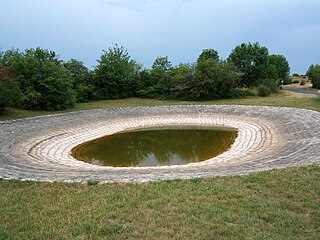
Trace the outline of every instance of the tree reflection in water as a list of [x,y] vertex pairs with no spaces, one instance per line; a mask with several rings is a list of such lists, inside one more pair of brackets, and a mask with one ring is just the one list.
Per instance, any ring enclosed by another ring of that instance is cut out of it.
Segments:
[[108,166],[121,167],[144,166],[180,165],[195,162],[203,161],[216,156],[229,149],[237,136],[236,130],[213,128],[190,128],[182,127],[180,128],[159,128],[119,133],[103,137],[78,146],[73,149],[72,153],[75,158],[89,163]]

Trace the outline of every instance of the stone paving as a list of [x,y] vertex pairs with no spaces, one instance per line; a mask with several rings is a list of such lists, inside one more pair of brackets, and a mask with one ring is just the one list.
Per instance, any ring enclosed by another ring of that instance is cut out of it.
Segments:
[[[49,181],[80,182],[90,180],[95,180],[103,182],[139,182],[163,180],[248,174],[248,173],[292,166],[297,166],[320,162],[320,113],[315,111],[302,109],[277,107],[226,105],[178,105],[176,106],[167,106],[103,109],[76,112],[9,121],[0,121],[0,178],[39,181]],[[161,125],[193,125],[231,127],[238,129],[238,136],[230,150],[216,157],[202,162],[176,166],[144,167],[128,167],[122,168],[99,166],[78,161],[71,156],[70,152],[72,148],[79,144],[99,137],[118,132]]]

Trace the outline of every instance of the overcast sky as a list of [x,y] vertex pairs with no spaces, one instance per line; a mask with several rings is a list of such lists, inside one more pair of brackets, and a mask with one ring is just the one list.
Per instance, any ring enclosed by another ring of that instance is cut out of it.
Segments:
[[244,42],[258,42],[263,46],[268,47],[270,53],[286,55],[291,67],[291,73],[304,73],[311,64],[320,64],[320,0],[180,0],[49,0],[0,0],[0,35],[0,50],[4,51],[13,47],[23,50],[39,46],[43,48],[56,51],[64,61],[73,58],[82,60],[88,68],[95,66],[103,48],[107,49],[116,43],[127,48],[130,56],[146,67],[150,67],[156,56],[167,56],[175,66],[181,62],[195,62],[202,49],[213,48],[219,52],[221,58],[226,59],[234,47]]

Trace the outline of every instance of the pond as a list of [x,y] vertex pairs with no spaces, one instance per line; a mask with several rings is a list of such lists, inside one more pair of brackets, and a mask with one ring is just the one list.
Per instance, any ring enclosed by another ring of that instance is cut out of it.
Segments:
[[237,136],[237,130],[230,128],[183,126],[165,126],[167,127],[147,128],[117,133],[93,140],[79,145],[72,149],[72,154],[74,158],[91,164],[118,167],[140,167],[153,166],[176,165],[181,165],[196,162],[204,161],[214,157],[226,151],[230,148]]

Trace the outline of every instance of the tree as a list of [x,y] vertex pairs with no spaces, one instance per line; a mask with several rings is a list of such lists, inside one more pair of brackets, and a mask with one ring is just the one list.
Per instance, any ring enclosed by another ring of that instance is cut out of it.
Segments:
[[83,62],[76,59],[70,59],[70,60],[64,63],[63,62],[63,66],[67,69],[67,74],[71,77],[77,79],[79,79],[86,76],[89,72],[88,68],[85,66],[84,66]]
[[229,98],[233,97],[235,88],[236,87],[241,76],[241,73],[235,68],[233,64],[225,61],[221,61],[217,62],[214,58],[201,58],[197,63],[195,71],[195,76],[192,82],[190,91],[191,95],[191,99],[198,100],[205,100],[223,98]]
[[172,77],[173,75],[171,91],[173,95],[175,98],[187,100],[190,99],[190,92],[192,85],[193,80],[194,82],[195,72],[195,65],[191,64],[181,64],[172,69]]
[[151,96],[150,90],[152,87],[152,83],[150,79],[150,70],[148,69],[141,69],[136,76],[136,87],[135,96],[145,98],[147,98]]
[[113,47],[108,49],[108,51],[103,50],[103,52],[98,61],[99,64],[96,66],[95,71],[94,85],[100,99],[112,99],[125,98],[129,96],[128,90],[130,85],[134,79],[136,75],[136,67],[137,63],[131,59],[126,49],[122,46],[114,45]]
[[149,89],[149,97],[158,98],[162,98],[166,97],[170,95],[171,84],[172,80],[172,65],[167,56],[164,57],[160,56],[158,57],[157,57],[153,63],[150,73],[150,81],[151,83]]
[[197,62],[199,62],[203,60],[206,60],[211,59],[217,62],[219,61],[219,55],[217,51],[213,49],[204,49],[203,51],[202,49],[202,53],[199,56],[197,60]]
[[54,51],[50,51],[39,47],[34,49],[28,49],[22,53],[16,52],[12,53],[12,51],[8,52],[5,62],[7,64],[13,69],[20,87],[24,95],[24,107],[28,109],[55,110],[59,110],[64,108],[73,106],[75,100],[73,90],[72,92],[70,78],[68,78],[67,72],[61,61]]
[[196,66],[196,69],[194,81],[192,82],[192,86],[190,91],[191,93],[191,98],[195,100],[206,100],[216,98],[218,97],[215,94],[216,83],[215,74],[218,68],[218,63],[211,59],[206,59],[208,60],[203,60],[198,62]]
[[266,47],[262,47],[257,43],[249,43],[247,44],[243,43],[232,50],[231,54],[229,56],[228,61],[234,64],[237,69],[243,73],[242,78],[239,85],[248,87],[253,86],[258,84],[257,79],[265,79],[264,72],[264,68],[268,60],[268,50]]
[[318,89],[320,89],[320,65],[316,64],[317,65],[311,65],[308,70],[306,74],[308,76],[312,83],[312,87]]
[[23,97],[23,95],[19,87],[19,85],[15,78],[14,74],[12,69],[8,67],[4,67],[0,66],[0,114],[4,112],[5,108],[10,107],[15,107],[20,105],[22,101]]
[[219,64],[219,68],[216,74],[217,83],[216,84],[216,95],[220,98],[234,98],[242,95],[240,93],[236,88],[238,85],[242,75],[242,73],[236,69],[236,68],[233,64],[226,61],[221,61]]
[[273,71],[271,75],[265,77],[274,78],[278,80],[284,80],[288,79],[290,72],[290,68],[289,64],[287,60],[283,55],[278,55],[274,54],[268,56],[267,63],[270,67],[271,65],[273,69]]
[[72,88],[75,92],[76,94],[76,98],[78,102],[87,102],[95,98],[93,80],[93,75],[86,66],[84,66],[83,62],[75,59],[70,59],[70,60],[62,64],[66,68],[68,77],[71,79]]
[[42,109],[53,111],[54,110],[60,110],[68,108],[73,106],[75,101],[75,96],[70,83],[61,77],[48,77],[39,82],[39,86],[36,88],[37,92],[41,94],[39,99],[37,103],[37,108]]

